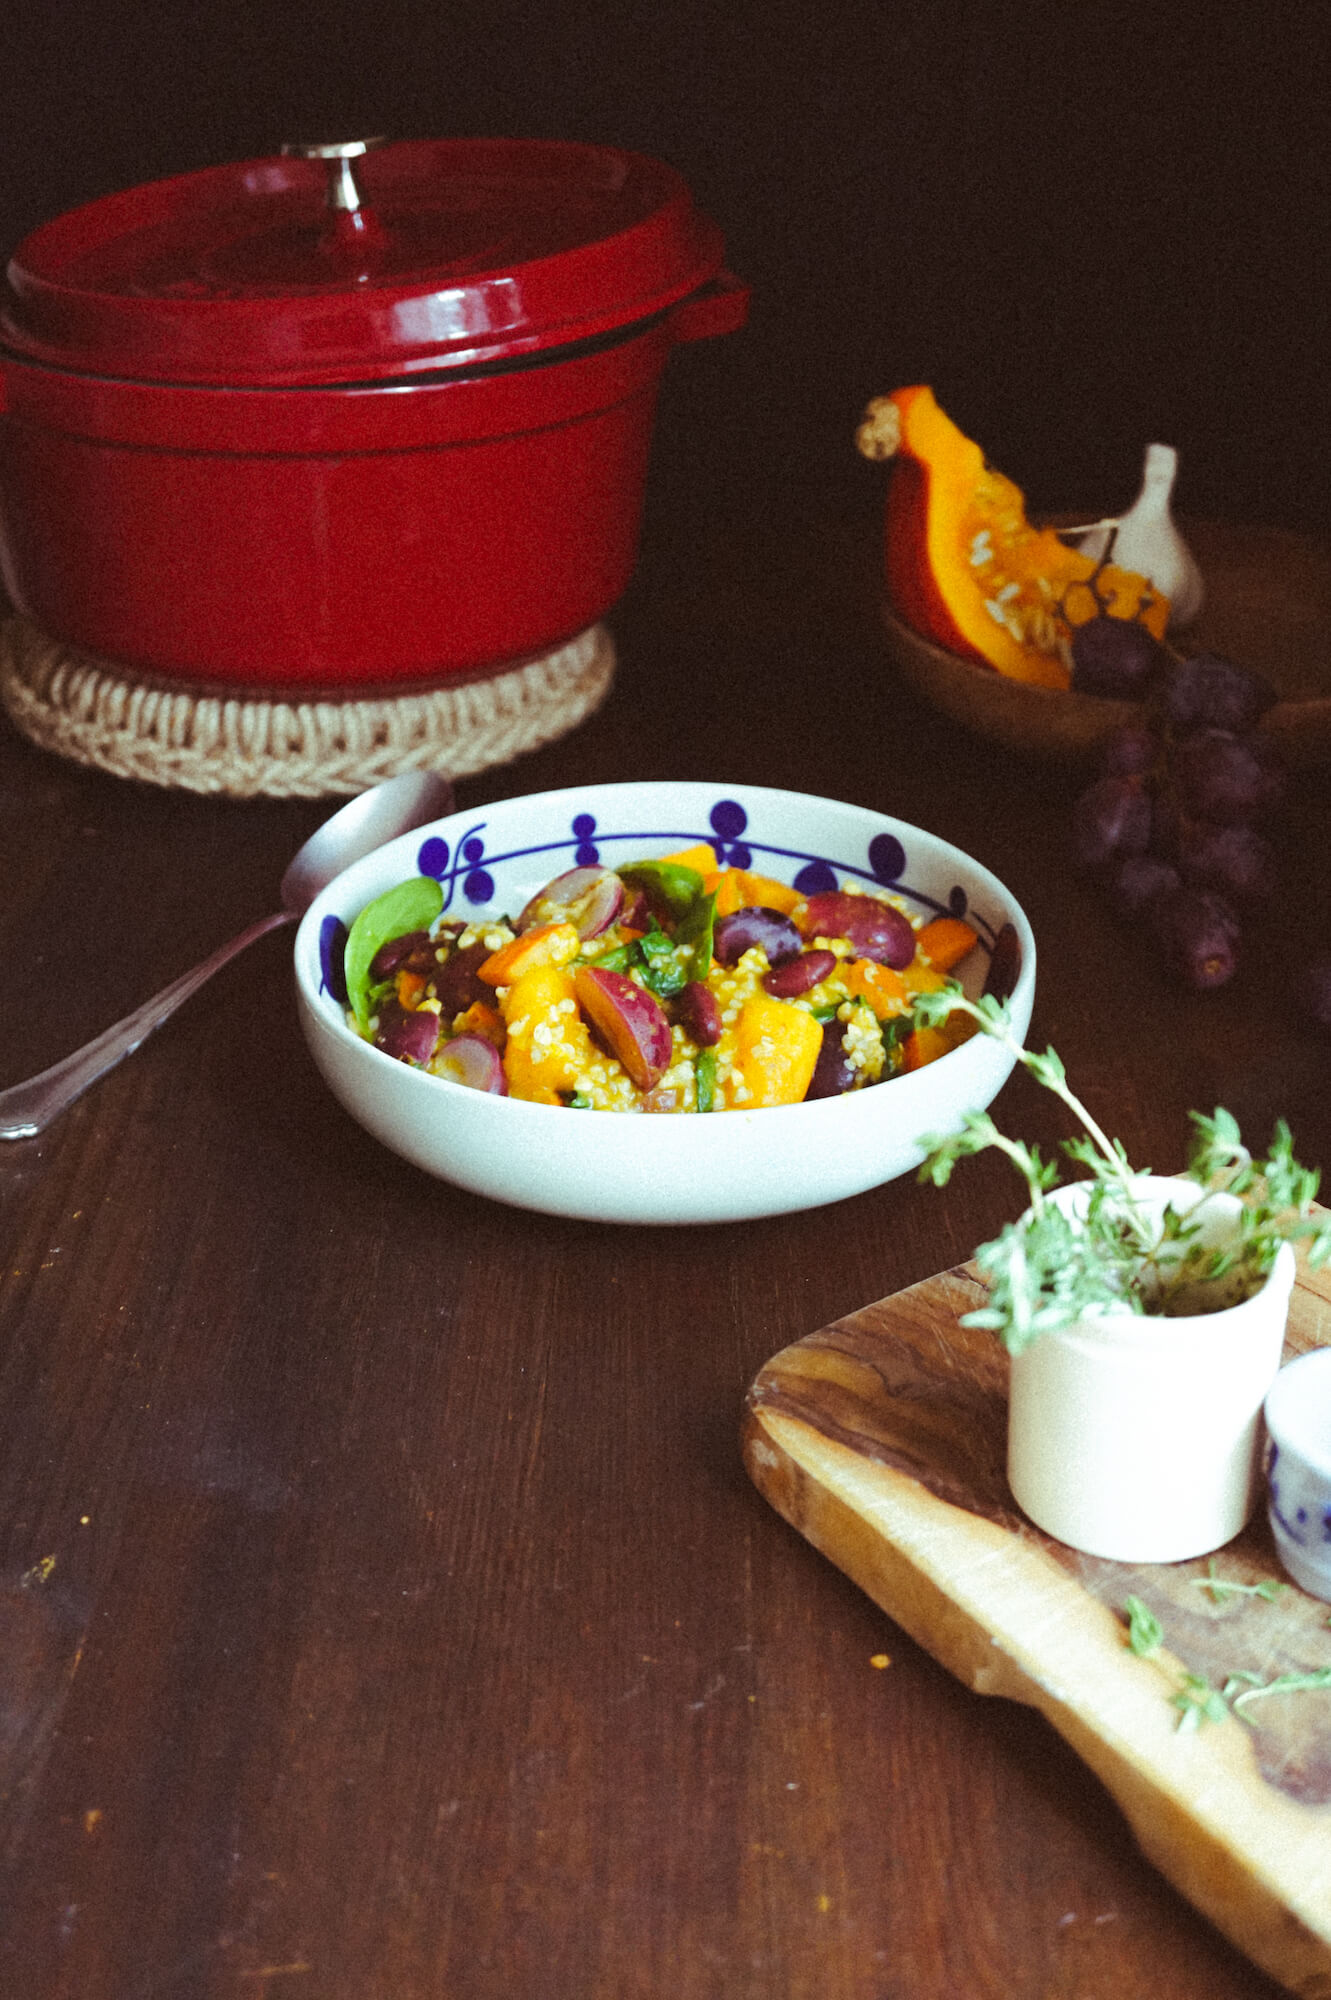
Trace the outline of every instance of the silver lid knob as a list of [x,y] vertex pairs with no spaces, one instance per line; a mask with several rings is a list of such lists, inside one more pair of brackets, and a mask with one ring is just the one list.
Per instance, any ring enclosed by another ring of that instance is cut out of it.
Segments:
[[328,168],[326,202],[331,209],[347,214],[354,214],[361,210],[362,201],[352,165],[352,161],[386,142],[385,136],[379,136],[338,142],[285,142],[281,148],[282,156],[324,160]]

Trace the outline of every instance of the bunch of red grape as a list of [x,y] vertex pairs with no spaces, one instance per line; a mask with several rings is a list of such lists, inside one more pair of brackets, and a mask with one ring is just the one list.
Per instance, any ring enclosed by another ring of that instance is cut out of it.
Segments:
[[1269,740],[1256,727],[1277,696],[1263,676],[1212,653],[1177,659],[1140,624],[1102,615],[1077,628],[1072,640],[1072,688],[1138,704],[1137,717],[1114,732],[1103,748],[1101,772],[1074,805],[1072,845],[1076,863],[1102,883],[1111,904],[1122,916],[1144,924],[1175,971],[1197,989],[1219,987],[1235,973],[1243,923],[1269,899],[1276,885],[1277,858],[1263,824],[1283,795],[1284,773]]

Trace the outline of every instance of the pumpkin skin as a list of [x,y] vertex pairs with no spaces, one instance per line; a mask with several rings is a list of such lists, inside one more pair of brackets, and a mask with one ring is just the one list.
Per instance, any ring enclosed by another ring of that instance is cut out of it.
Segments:
[[886,512],[885,550],[888,592],[897,615],[924,637],[1013,678],[1064,690],[1070,683],[1069,642],[1073,628],[1100,613],[1141,620],[1159,640],[1165,631],[1170,605],[1146,577],[1097,561],[1064,543],[1052,528],[1037,529],[1027,520],[1022,490],[985,462],[979,445],[967,438],[939,407],[930,388],[916,384],[872,403],[859,442],[868,457],[895,456]]

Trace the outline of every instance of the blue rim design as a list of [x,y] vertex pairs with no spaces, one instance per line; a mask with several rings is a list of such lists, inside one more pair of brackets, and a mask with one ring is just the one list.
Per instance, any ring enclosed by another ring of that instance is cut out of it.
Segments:
[[538,856],[568,854],[570,866],[610,865],[603,850],[661,841],[680,846],[711,844],[721,865],[749,868],[756,854],[799,864],[791,884],[806,896],[835,888],[844,877],[853,877],[879,888],[891,889],[936,914],[964,917],[975,926],[986,949],[993,950],[994,927],[970,907],[965,889],[956,884],[943,901],[912,887],[905,878],[908,862],[902,843],[892,834],[874,834],[862,861],[836,858],[749,837],[741,841],[737,835],[747,831],[747,814],[735,800],[722,800],[713,809],[708,827],[634,829],[622,832],[599,830],[592,815],[580,812],[571,819],[569,836],[490,854],[485,853],[485,820],[476,821],[459,839],[454,850],[438,835],[423,842],[416,859],[419,872],[440,881],[447,911],[458,889],[467,902],[480,908],[494,899],[495,883],[491,870]]
[[[711,807],[706,827],[603,829],[588,810],[572,813],[567,836],[487,854],[485,819],[479,819],[458,836],[454,845],[437,834],[422,841],[416,859],[419,872],[441,883],[444,912],[453,907],[455,897],[478,910],[492,903],[496,894],[495,871],[513,863],[547,856],[565,867],[614,865],[608,854],[660,842],[674,848],[710,844],[721,865],[749,869],[758,857],[769,857],[768,873],[783,873],[769,863],[796,864],[791,883],[805,897],[835,889],[848,878],[895,892],[929,913],[965,918],[976,929],[981,948],[993,954],[996,927],[971,906],[966,890],[957,883],[942,900],[913,887],[906,878],[910,862],[899,837],[883,830],[872,835],[862,857],[852,860],[822,855],[753,837],[747,808],[736,799],[722,797]],[[341,945],[345,945],[345,926],[340,918],[328,917],[321,930],[320,953],[324,987],[336,998],[341,978]],[[551,866],[545,877],[564,870]]]

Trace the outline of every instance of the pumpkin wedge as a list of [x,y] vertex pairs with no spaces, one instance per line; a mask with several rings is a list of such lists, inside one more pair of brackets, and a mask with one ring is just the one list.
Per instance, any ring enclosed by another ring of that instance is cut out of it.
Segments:
[[1027,520],[1022,490],[985,461],[982,451],[940,408],[929,386],[913,385],[871,402],[856,441],[866,458],[894,460],[886,513],[886,566],[889,597],[898,616],[922,636],[1013,678],[1061,689],[1070,683],[1069,641],[1074,627],[1100,614],[1139,620],[1162,639],[1170,604],[1144,576],[1095,559],[1064,543],[1052,528],[1036,528]]

